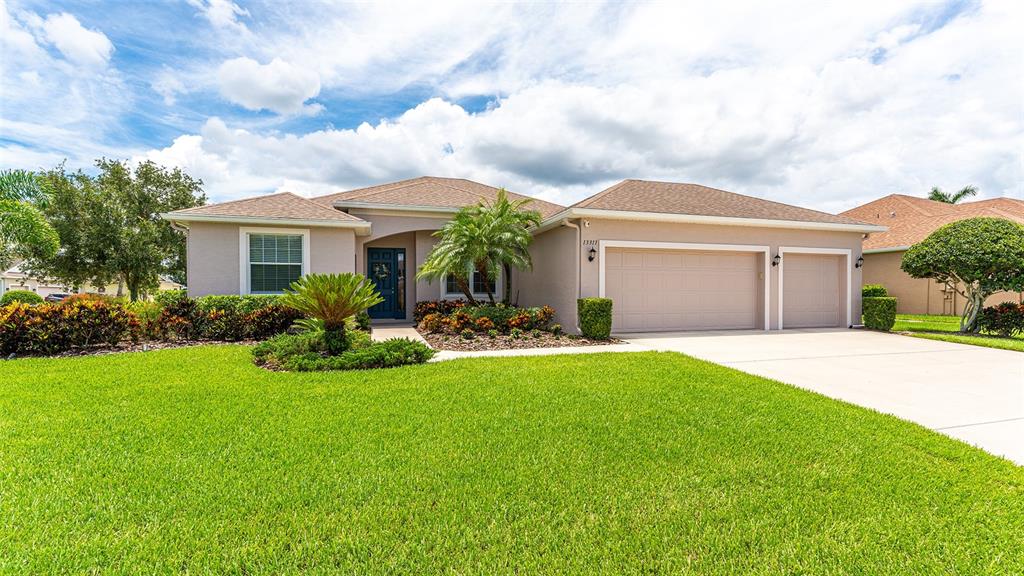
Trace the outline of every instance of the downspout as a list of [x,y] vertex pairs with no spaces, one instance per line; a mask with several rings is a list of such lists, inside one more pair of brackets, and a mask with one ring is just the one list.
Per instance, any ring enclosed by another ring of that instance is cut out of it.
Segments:
[[[575,252],[575,258],[576,292],[577,299],[581,297],[581,230],[578,224],[572,223],[568,218],[561,221],[561,225],[575,229],[576,233]],[[575,328],[579,333],[579,318],[576,314]]]

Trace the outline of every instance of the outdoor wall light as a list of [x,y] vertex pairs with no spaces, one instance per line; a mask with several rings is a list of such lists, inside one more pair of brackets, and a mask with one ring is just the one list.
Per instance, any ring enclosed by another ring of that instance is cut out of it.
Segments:
[[595,248],[591,247],[588,252],[588,261],[593,262],[596,257],[597,252]]
[[855,266],[855,268],[862,268],[862,267],[864,263],[864,259],[863,257],[859,257],[856,261]]
[[773,267],[778,266],[781,261],[781,256],[777,254],[776,254],[772,260],[771,264]]

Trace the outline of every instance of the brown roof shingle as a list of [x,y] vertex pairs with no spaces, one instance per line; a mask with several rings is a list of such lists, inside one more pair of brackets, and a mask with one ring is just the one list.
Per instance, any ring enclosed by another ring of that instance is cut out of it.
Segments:
[[885,232],[873,233],[864,240],[863,246],[864,250],[874,250],[905,247],[920,242],[941,226],[959,220],[977,217],[994,217],[1024,223],[1024,201],[1006,197],[959,204],[950,204],[903,195],[893,194],[843,212],[843,214],[866,222],[882,225],[890,228]]
[[695,184],[636,180],[630,179],[619,183],[595,195],[574,204],[572,208],[641,212],[646,212],[708,216],[856,225],[864,223],[850,218],[725,191]]
[[[412,179],[331,194],[311,199],[325,206],[333,206],[335,202],[352,202],[401,206],[422,206],[444,208],[459,208],[477,203],[483,200],[490,201],[496,197],[498,188],[463,179],[432,177],[425,176]],[[512,192],[508,192],[510,199],[528,199],[532,201],[527,207],[541,212],[542,216],[547,217],[563,209],[562,206]]]
[[175,211],[168,214],[169,218],[191,216],[251,218],[337,222],[363,222],[363,220],[335,209],[320,204],[290,192],[282,192]]

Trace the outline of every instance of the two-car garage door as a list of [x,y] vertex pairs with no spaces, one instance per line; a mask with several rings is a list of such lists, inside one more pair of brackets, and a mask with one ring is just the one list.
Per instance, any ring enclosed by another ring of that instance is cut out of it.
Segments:
[[[764,328],[764,252],[608,247],[604,255],[604,294],[613,300],[613,331],[622,332],[752,329]],[[782,323],[784,328],[836,327],[845,325],[843,288],[845,255],[794,252],[785,252],[780,272]]]
[[613,330],[620,332],[728,329],[753,329],[758,327],[759,295],[758,253],[667,249],[607,248],[605,255],[605,295],[613,300]]

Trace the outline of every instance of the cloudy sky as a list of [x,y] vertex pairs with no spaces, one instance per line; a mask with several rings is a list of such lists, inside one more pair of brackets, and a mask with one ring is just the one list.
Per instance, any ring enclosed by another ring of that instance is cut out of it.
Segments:
[[69,168],[88,168],[96,157],[156,160],[202,178],[213,201],[286,189],[309,195],[422,175],[463,177],[568,204],[626,177],[692,182],[835,212],[888,193],[924,194],[934,184],[950,190],[975,183],[986,197],[1024,194],[1024,2],[710,2],[531,4],[442,3],[370,4],[188,0],[137,2],[0,0],[0,168],[48,168],[65,159]]

